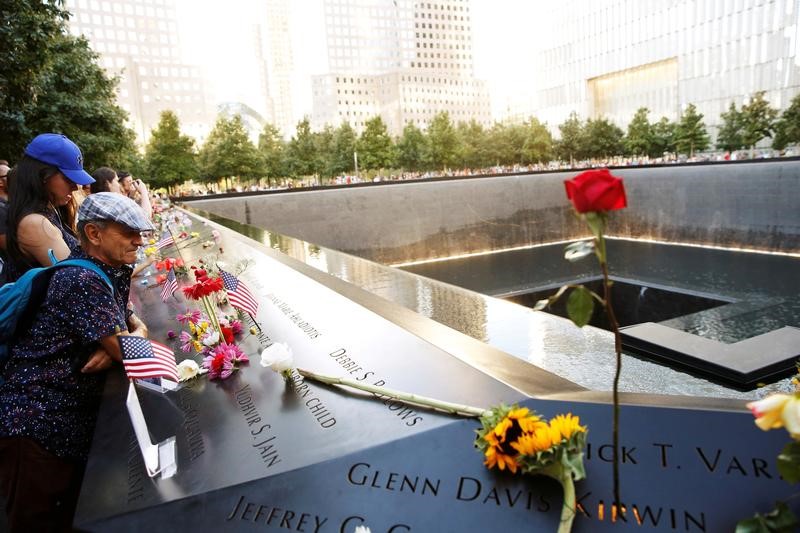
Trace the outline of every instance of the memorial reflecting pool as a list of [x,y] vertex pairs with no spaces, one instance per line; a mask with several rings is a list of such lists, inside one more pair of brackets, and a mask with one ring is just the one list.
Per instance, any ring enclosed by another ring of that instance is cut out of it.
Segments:
[[[500,297],[528,292],[533,288],[594,277],[592,261],[572,265],[563,259],[563,244],[394,268],[203,212],[197,213],[311,266],[515,356],[593,390],[611,390],[614,362],[613,339],[610,333],[594,327],[579,329],[566,319],[532,311]],[[702,296],[706,295],[732,302],[685,317],[672,319],[673,326],[728,342],[765,331],[780,323],[798,327],[798,279],[796,275],[800,261],[797,257],[634,242],[610,242],[611,271],[614,276],[656,286],[666,286]],[[768,391],[790,387],[786,379],[754,391],[743,392],[643,359],[623,354],[622,390],[628,392],[734,398],[754,398]],[[734,314],[722,316],[725,309]]]

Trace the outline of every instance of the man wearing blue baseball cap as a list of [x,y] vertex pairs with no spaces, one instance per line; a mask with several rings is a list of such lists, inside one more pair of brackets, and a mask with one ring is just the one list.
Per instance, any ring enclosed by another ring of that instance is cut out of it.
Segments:
[[88,260],[104,274],[79,266],[63,266],[53,273],[42,305],[9,342],[9,357],[0,373],[0,492],[6,498],[6,509],[11,531],[64,531],[69,530],[93,433],[107,369],[122,358],[116,335],[147,336],[147,328],[128,306],[132,264],[143,241],[141,232],[153,230],[153,225],[134,201],[118,193],[102,192],[88,196],[79,209],[77,223],[80,246],[70,254],[70,259]]
[[25,149],[25,154],[33,158],[58,168],[69,180],[78,185],[87,185],[96,181],[83,168],[83,158],[82,153],[78,146],[64,135],[52,133],[45,133],[39,135],[32,140]]

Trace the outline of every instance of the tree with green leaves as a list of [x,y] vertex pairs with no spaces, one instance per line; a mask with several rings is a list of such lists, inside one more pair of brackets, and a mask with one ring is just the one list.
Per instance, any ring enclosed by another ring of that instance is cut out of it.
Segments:
[[321,177],[330,177],[334,175],[335,171],[333,167],[334,151],[334,131],[332,127],[326,124],[321,131],[312,133],[316,155],[315,160],[314,174]]
[[362,169],[375,169],[388,168],[393,166],[395,158],[395,150],[393,142],[388,132],[386,125],[380,116],[375,116],[365,122],[365,128],[358,140],[357,147],[359,162]]
[[572,111],[566,121],[558,126],[560,134],[560,138],[556,143],[555,149],[557,157],[563,161],[573,162],[574,160],[583,158],[585,152],[583,144],[584,138],[583,131],[584,127],[576,112]]
[[208,181],[215,181],[221,178],[237,177],[242,178],[252,178],[259,177],[263,172],[263,163],[256,148],[250,140],[240,115],[236,115],[230,119],[220,116],[208,136],[199,153],[199,159],[202,176]]
[[268,181],[287,175],[286,166],[286,145],[278,127],[268,122],[259,135],[258,144],[257,148],[261,156],[263,164],[263,169]]
[[800,144],[800,93],[792,99],[788,108],[783,111],[780,118],[775,124],[775,134],[773,140],[773,149],[781,150],[790,145],[795,145]]
[[50,1],[4,0],[0,9],[0,82],[0,123],[4,132],[0,139],[0,158],[12,160],[22,153],[24,147],[37,131],[27,122],[28,113],[36,107],[36,100],[47,89],[42,78],[47,74],[54,59],[56,40],[66,34],[64,22],[68,15],[61,2]]
[[[4,134],[0,139],[0,155],[9,160],[22,153],[23,146],[36,134],[46,132],[64,133],[82,149],[85,167],[90,168],[107,165],[119,168],[129,168],[138,161],[134,133],[126,127],[127,113],[116,104],[117,78],[109,78],[98,62],[98,55],[91,50],[85,38],[71,36],[64,27],[65,12],[59,7],[60,2],[29,2],[13,0],[3,5],[0,35],[0,113]],[[32,49],[31,43],[39,43]]]
[[428,140],[424,133],[410,121],[404,128],[402,135],[396,144],[397,148],[397,162],[400,167],[407,171],[416,171],[424,169],[426,164],[428,151]]
[[432,168],[438,169],[451,168],[458,164],[458,155],[459,151],[458,136],[452,123],[448,112],[443,111],[436,114],[431,121],[428,127],[427,132],[429,147],[429,162]]
[[287,152],[287,167],[289,174],[294,177],[298,177],[312,175],[316,166],[316,148],[308,117],[304,117],[297,125],[295,134],[288,143]]
[[587,120],[581,136],[583,149],[585,150],[585,157],[594,158],[605,158],[615,156],[621,154],[623,150],[622,140],[624,135],[623,131],[617,126],[604,117]]
[[481,168],[491,165],[491,160],[489,154],[489,143],[487,133],[482,125],[473,119],[468,122],[459,122],[456,128],[459,149],[458,160],[463,167],[468,168]]
[[676,124],[672,122],[666,117],[662,117],[660,120],[652,125],[652,130],[651,144],[648,153],[649,157],[662,157],[666,154],[675,152],[675,140]]
[[774,123],[778,113],[769,103],[765,98],[765,91],[758,91],[750,98],[749,102],[743,105],[741,110],[742,126],[742,141],[745,147],[751,148],[751,156],[755,145],[765,137],[771,138],[774,130]]
[[744,147],[744,143],[742,135],[742,115],[733,102],[729,106],[728,111],[721,114],[722,124],[718,132],[716,144],[717,148],[728,151],[735,151]]
[[345,121],[334,131],[331,168],[333,175],[354,172],[355,162],[354,154],[357,149],[357,136],[351,125]]
[[508,121],[495,123],[489,132],[489,154],[492,164],[507,165],[511,165],[518,164],[523,162],[523,147],[527,133],[526,128],[521,124]]
[[53,53],[52,62],[39,79],[45,88],[27,112],[26,123],[35,133],[46,132],[58,132],[68,136],[82,149],[85,167],[92,168],[103,166],[120,167],[135,150],[135,133],[124,125],[128,114],[117,105],[115,91],[118,80],[109,78],[98,62],[99,56],[91,50],[86,39],[65,34],[57,36],[51,44]]
[[647,107],[640,107],[635,113],[630,123],[628,124],[627,133],[623,141],[626,154],[632,156],[640,156],[652,153],[653,133],[653,125],[649,122],[648,115],[650,111]]
[[693,157],[696,151],[702,151],[708,148],[709,144],[709,137],[707,133],[702,113],[698,113],[695,105],[690,103],[686,107],[680,118],[675,131],[675,143],[677,152],[686,154],[690,157]]
[[552,160],[553,142],[552,136],[546,126],[540,122],[537,118],[531,117],[523,126],[523,132],[524,136],[521,148],[522,162],[527,164],[545,162]]
[[161,113],[159,122],[156,128],[152,130],[145,152],[145,163],[146,173],[151,183],[151,187],[164,187],[169,190],[172,186],[193,178],[197,175],[198,170],[194,148],[194,141],[191,137],[181,134],[179,119],[172,110],[166,110]]

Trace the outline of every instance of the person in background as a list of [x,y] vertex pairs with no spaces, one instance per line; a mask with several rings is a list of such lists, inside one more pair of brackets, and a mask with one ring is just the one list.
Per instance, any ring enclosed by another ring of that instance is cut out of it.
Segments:
[[120,171],[118,174],[123,195],[124,194],[138,203],[142,208],[148,217],[152,217],[152,207],[149,194],[147,187],[141,179],[136,179],[125,171]]
[[90,186],[90,193],[105,192],[111,192],[123,194],[122,188],[119,177],[115,171],[109,167],[100,167],[92,173],[92,176],[95,181]]
[[75,207],[72,195],[79,186],[93,183],[93,179],[82,167],[82,154],[78,146],[64,135],[47,133],[38,135],[29,143],[14,170],[14,177],[10,180],[7,243],[7,253],[9,260],[9,280],[13,281],[30,268],[51,265],[48,250],[52,250],[57,259],[65,259],[78,245],[74,224]]
[[147,336],[147,327],[128,307],[132,263],[142,242],[141,232],[155,229],[136,202],[118,194],[103,192],[87,196],[77,215],[80,245],[69,257],[92,260],[113,282],[113,292],[97,273],[79,266],[63,267],[52,274],[44,301],[30,321],[9,342],[9,357],[0,375],[0,492],[5,498],[8,521],[12,532],[69,531],[90,446],[105,379],[105,370],[122,359],[117,335]]
[[7,257],[5,252],[6,248],[7,216],[8,214],[8,175],[11,169],[6,163],[0,163],[0,286],[6,282],[6,267]]

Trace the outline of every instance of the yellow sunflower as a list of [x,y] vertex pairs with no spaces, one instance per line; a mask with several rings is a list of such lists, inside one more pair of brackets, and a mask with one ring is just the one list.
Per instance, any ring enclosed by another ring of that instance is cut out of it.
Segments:
[[572,415],[569,413],[565,415],[558,415],[550,420],[550,425],[553,435],[559,435],[558,439],[569,440],[576,432],[586,432],[586,427],[580,425],[579,417]]
[[521,455],[534,455],[538,452],[542,452],[548,450],[555,444],[551,437],[550,427],[543,423],[538,431],[522,435],[516,442],[511,445]]
[[486,459],[485,463],[488,468],[496,467],[503,471],[507,466],[512,473],[516,473],[518,465],[515,457],[516,455],[514,444],[522,435],[535,431],[538,427],[547,427],[538,416],[532,414],[528,408],[518,408],[510,411],[489,431],[483,437],[488,446],[484,452]]

